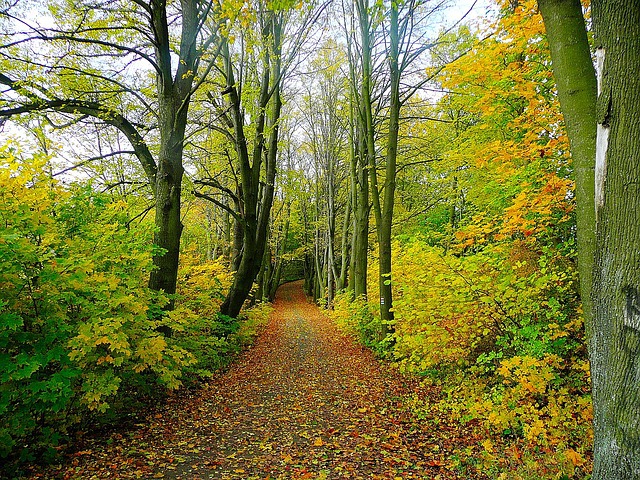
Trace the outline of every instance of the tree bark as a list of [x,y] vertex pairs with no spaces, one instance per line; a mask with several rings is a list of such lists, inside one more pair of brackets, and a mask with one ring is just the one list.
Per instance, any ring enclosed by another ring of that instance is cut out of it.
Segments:
[[592,312],[591,294],[595,240],[594,177],[596,130],[595,108],[597,91],[596,78],[588,42],[580,0],[537,0],[544,21],[551,53],[553,70],[558,92],[558,96],[570,142],[571,153],[575,175],[575,181],[578,247],[578,264],[581,296],[587,333],[590,337]]
[[594,480],[623,480],[640,478],[640,183],[640,40],[640,1],[596,1],[592,4],[598,64],[598,96],[596,109],[597,133],[595,179],[596,235],[594,281],[592,293],[593,307],[593,334],[590,341],[594,407]]
[[339,292],[343,291],[346,287],[347,283],[347,274],[350,262],[349,259],[349,226],[351,223],[351,211],[352,195],[350,191],[347,200],[343,221],[341,241],[341,261],[340,272],[338,276],[336,289]]
[[275,262],[275,266],[273,270],[272,275],[269,281],[268,300],[273,301],[275,300],[275,296],[281,280],[283,268],[285,262],[283,258],[286,252],[289,233],[291,205],[289,200],[286,205],[285,212],[286,217],[282,232],[282,237],[279,243]]
[[[232,317],[237,317],[250,291],[261,266],[268,237],[268,229],[275,184],[279,123],[282,104],[280,91],[281,77],[281,40],[283,15],[267,11],[261,38],[267,43],[263,56],[262,74],[252,153],[250,157],[244,129],[244,114],[233,70],[233,60],[228,48],[228,43],[223,44],[223,54],[225,61],[226,87],[225,91],[229,96],[230,111],[232,119],[241,181],[242,215],[243,236],[241,254],[233,282],[220,310],[222,314]],[[261,175],[264,164],[264,184],[261,186]],[[265,127],[268,127],[269,137],[265,138]]]
[[368,256],[369,234],[369,215],[370,211],[369,198],[369,184],[367,162],[365,148],[361,139],[360,144],[356,158],[356,169],[355,173],[356,179],[356,203],[354,213],[354,235],[353,262],[354,266],[353,271],[353,275],[354,297],[367,297],[367,272]]
[[400,94],[399,46],[398,3],[392,1],[390,11],[390,22],[389,29],[390,39],[388,56],[391,89],[390,93],[389,122],[387,138],[387,149],[383,203],[382,210],[378,225],[379,259],[380,312],[384,335],[393,331],[392,278],[392,259],[391,242],[392,226],[396,184],[396,166],[398,145],[399,121],[401,105]]
[[[166,252],[162,255],[154,255],[154,264],[156,268],[150,275],[149,287],[154,290],[162,290],[172,296],[176,291],[181,233],[183,228],[181,221],[180,209],[182,181],[184,170],[182,162],[184,143],[192,85],[196,69],[197,54],[196,41],[199,29],[198,0],[182,0],[182,26],[179,59],[174,79],[171,62],[169,27],[165,2],[155,1],[150,2],[152,28],[156,37],[155,53],[159,69],[157,82],[160,147],[157,163],[156,192],[156,211],[155,218],[156,230],[154,243]],[[173,308],[173,298],[168,307]]]

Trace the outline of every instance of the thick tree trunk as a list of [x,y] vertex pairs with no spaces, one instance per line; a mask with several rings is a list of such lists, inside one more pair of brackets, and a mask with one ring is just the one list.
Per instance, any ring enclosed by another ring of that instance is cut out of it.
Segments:
[[[155,224],[157,229],[154,238],[154,243],[166,252],[161,255],[153,255],[155,270],[151,272],[149,283],[150,288],[157,291],[163,291],[170,295],[175,294],[177,281],[180,244],[180,239],[183,227],[181,222],[180,209],[182,170],[181,164],[173,167],[169,165],[164,165],[162,159],[159,164],[156,200],[156,207]],[[170,301],[169,308],[173,308],[173,300]]]
[[[155,270],[150,274],[149,287],[173,295],[176,289],[180,243],[182,228],[180,213],[181,189],[182,179],[184,171],[182,161],[189,105],[197,58],[196,40],[200,26],[199,21],[198,2],[194,0],[183,0],[181,4],[182,8],[182,25],[179,58],[174,77],[174,72],[171,63],[169,29],[166,6],[163,2],[151,2],[150,18],[155,34],[156,59],[158,66],[158,112],[160,139],[160,147],[157,164],[156,192],[156,225],[155,244],[166,252],[162,255],[154,255]],[[169,309],[173,308],[173,298],[168,305]]]
[[575,176],[577,211],[578,263],[581,296],[587,333],[591,336],[591,294],[595,238],[594,177],[596,130],[595,108],[597,91],[596,78],[590,52],[580,0],[537,0],[544,21],[550,48],[555,81],[569,139]]
[[234,279],[229,291],[219,311],[224,315],[236,318],[249,294],[261,265],[263,253],[258,251],[256,243],[257,237],[257,221],[254,215],[245,215],[244,220],[242,251],[237,268],[235,272]]
[[[181,233],[183,228],[180,215],[181,187],[183,174],[182,159],[183,148],[182,144],[186,126],[186,111],[180,114],[180,118],[176,118],[178,113],[176,105],[179,101],[173,84],[164,87],[169,91],[161,96],[159,112],[161,145],[157,163],[158,169],[156,184],[156,205],[155,220],[156,230],[154,240],[155,244],[166,252],[160,255],[153,255],[155,270],[151,272],[149,283],[151,289],[164,292],[172,296],[176,291]],[[173,309],[173,298],[167,308]]]
[[592,293],[593,307],[593,333],[590,344],[594,407],[594,480],[623,480],[640,478],[640,205],[640,37],[640,0],[625,1],[597,0],[592,3],[598,65],[597,136],[595,178],[596,236],[594,280]]

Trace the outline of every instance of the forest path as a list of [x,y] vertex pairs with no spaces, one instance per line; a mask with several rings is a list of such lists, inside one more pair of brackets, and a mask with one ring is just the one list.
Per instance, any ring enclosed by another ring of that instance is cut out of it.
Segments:
[[299,281],[280,287],[270,322],[253,347],[243,354],[228,371],[217,376],[195,395],[185,399],[178,395],[137,430],[123,435],[115,435],[110,444],[76,454],[73,463],[60,478],[271,479],[394,479],[398,478],[441,479],[469,478],[450,469],[451,448],[469,442],[461,432],[447,425],[415,420],[402,404],[414,382],[376,360],[370,352],[341,334],[321,310],[306,300]]

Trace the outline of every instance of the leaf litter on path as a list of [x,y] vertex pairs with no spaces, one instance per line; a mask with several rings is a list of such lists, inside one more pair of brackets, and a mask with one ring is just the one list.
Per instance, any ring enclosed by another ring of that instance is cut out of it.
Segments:
[[402,375],[391,367],[375,359],[371,352],[339,333],[328,317],[318,307],[306,301],[299,281],[280,287],[270,322],[253,347],[243,354],[227,372],[220,373],[194,394],[177,393],[170,398],[166,405],[133,430],[112,435],[107,442],[96,439],[85,450],[69,455],[65,464],[34,474],[32,478],[83,478],[246,479],[442,479],[473,478],[454,469],[451,455],[465,448],[473,448],[475,442],[457,423],[440,420],[437,429],[411,415],[402,400],[418,387],[417,380]]

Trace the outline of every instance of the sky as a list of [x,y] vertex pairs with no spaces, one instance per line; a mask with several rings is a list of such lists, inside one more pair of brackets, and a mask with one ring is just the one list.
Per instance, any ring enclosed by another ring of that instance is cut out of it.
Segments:
[[447,13],[447,19],[454,23],[459,20],[471,9],[471,11],[467,18],[480,21],[491,18],[496,9],[495,0],[452,0],[451,5]]

